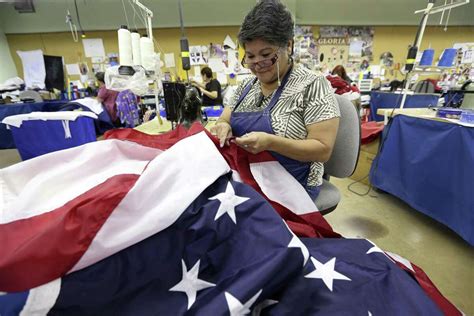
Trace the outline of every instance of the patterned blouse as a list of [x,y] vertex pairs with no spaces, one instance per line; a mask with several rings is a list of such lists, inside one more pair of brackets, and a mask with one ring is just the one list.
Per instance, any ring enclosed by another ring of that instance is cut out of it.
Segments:
[[[295,66],[292,71],[278,101],[275,105],[270,114],[272,127],[276,135],[292,139],[306,139],[308,133],[305,126],[340,116],[339,108],[332,90],[326,78],[320,74],[317,74],[300,66]],[[258,81],[256,81],[247,95],[235,111],[238,112],[256,112],[263,111],[269,104],[274,93],[264,98]],[[309,186],[318,186],[322,184],[322,178],[324,171],[323,163],[319,162],[312,162],[307,184]],[[231,102],[230,107],[232,110],[238,101],[243,90],[249,83],[254,81],[255,76],[250,76],[239,85]]]

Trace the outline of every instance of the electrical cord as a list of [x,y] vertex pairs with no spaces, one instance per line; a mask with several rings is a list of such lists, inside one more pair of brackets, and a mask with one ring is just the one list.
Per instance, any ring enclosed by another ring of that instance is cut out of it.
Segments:
[[[137,11],[134,6],[132,0],[129,0],[129,2],[131,6],[134,11],[134,16],[137,15],[140,19],[140,20],[144,25],[146,30],[147,28],[146,13],[140,12],[137,13]],[[153,36],[153,42],[155,47],[157,48],[161,55],[165,56],[165,53],[161,46],[160,45]],[[170,72],[177,78],[177,73],[173,68],[169,68]],[[136,25],[134,26],[138,29],[136,26]]]
[[[382,154],[387,137],[388,138],[390,130],[392,125],[393,117],[395,111],[399,106],[400,99],[403,95],[403,91],[397,98],[394,106],[390,114],[386,128],[385,135],[382,134],[382,140],[379,147],[377,154],[378,158]],[[370,172],[366,176],[353,182],[346,187],[351,192],[359,196],[365,196],[369,194],[373,187],[372,182],[371,184],[369,180],[369,187],[366,193],[361,193],[354,191],[351,187],[356,184],[364,180],[370,176]],[[373,177],[374,179],[378,168],[379,159],[375,159],[373,169]],[[409,72],[405,76],[405,80],[408,80]]]
[[124,12],[125,18],[126,18],[127,26],[127,27],[131,27],[130,26],[127,14],[125,7],[124,0],[122,0],[122,4]]
[[84,31],[82,27],[79,14],[77,4],[77,0],[74,0],[75,9],[76,11],[76,15],[80,29],[82,35],[83,34],[84,36]]

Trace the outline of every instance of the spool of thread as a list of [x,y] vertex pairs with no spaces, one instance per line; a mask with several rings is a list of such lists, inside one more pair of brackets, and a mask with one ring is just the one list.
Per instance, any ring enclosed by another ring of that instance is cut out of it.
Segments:
[[120,64],[120,65],[127,66],[132,66],[133,64],[132,50],[131,37],[130,31],[126,28],[128,27],[123,25],[118,31],[119,56]]
[[419,64],[421,66],[431,66],[434,58],[434,53],[435,53],[434,49],[428,49],[424,50],[420,61]]
[[438,66],[441,67],[452,67],[453,65],[453,63],[457,53],[457,49],[451,48],[447,48],[449,49],[445,49],[438,63]]
[[140,34],[136,31],[132,31],[131,36],[132,49],[133,61],[133,65],[142,65],[141,57],[140,40]]
[[154,60],[154,54],[155,56],[153,42],[150,38],[144,36],[144,37],[140,38],[140,44],[141,60],[142,64],[145,69],[150,71],[154,70],[155,63]]

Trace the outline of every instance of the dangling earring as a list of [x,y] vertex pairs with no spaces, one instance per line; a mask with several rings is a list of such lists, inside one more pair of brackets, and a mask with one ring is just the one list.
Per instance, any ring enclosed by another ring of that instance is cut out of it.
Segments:
[[280,79],[280,75],[279,62],[277,59],[277,73],[278,83],[278,87],[280,87],[281,83]]

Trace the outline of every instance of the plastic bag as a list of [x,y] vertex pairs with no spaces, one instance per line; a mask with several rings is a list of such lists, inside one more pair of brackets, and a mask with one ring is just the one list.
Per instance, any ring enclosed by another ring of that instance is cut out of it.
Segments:
[[132,76],[124,75],[119,74],[119,65],[107,68],[105,74],[105,80],[106,88],[112,90],[121,92],[127,90],[133,91],[132,92],[137,95],[142,95],[146,94],[149,88],[147,76],[143,67],[132,67],[136,71]]

